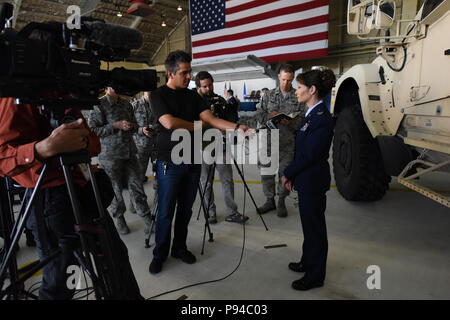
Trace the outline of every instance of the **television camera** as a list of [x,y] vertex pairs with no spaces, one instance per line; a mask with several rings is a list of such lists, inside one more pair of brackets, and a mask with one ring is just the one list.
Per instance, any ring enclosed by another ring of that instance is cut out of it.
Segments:
[[[108,24],[101,20],[81,17],[79,29],[71,29],[65,24],[54,22],[39,23],[31,22],[18,32],[11,28],[13,5],[4,2],[0,7],[0,97],[16,97],[16,104],[31,104],[49,111],[46,114],[52,126],[56,128],[62,123],[74,120],[78,116],[73,112],[69,120],[66,116],[67,109],[90,109],[99,104],[98,96],[104,87],[112,87],[117,94],[132,95],[142,91],[150,91],[156,88],[157,83],[156,70],[127,70],[123,68],[115,68],[111,71],[101,69],[101,61],[111,62],[125,60],[133,50],[142,46],[142,36],[139,31],[116,25]],[[92,284],[97,299],[119,299],[124,297],[126,283],[121,277],[123,273],[122,267],[116,260],[115,246],[117,242],[110,233],[112,222],[108,222],[109,217],[103,202],[109,202],[104,190],[112,191],[109,181],[100,171],[95,173],[90,165],[90,158],[86,149],[68,154],[58,154],[60,166],[63,172],[76,224],[75,229],[78,236],[74,238],[70,235],[64,239],[68,243],[63,243],[47,257],[35,265],[23,275],[19,277],[15,255],[17,245],[47,172],[48,162],[44,163],[40,176],[34,188],[27,190],[30,196],[28,202],[22,204],[18,219],[13,226],[14,217],[10,203],[11,197],[3,178],[0,178],[0,219],[1,227],[5,241],[4,253],[0,262],[0,299],[20,299],[23,295],[28,296],[23,286],[25,281],[51,261],[68,250],[73,252],[74,256],[92,280]],[[82,167],[89,183],[84,193],[77,194],[71,172],[74,166]],[[89,198],[97,208],[91,207],[85,212],[82,208],[80,200]],[[45,225],[44,216],[37,215],[41,225]],[[103,177],[98,184],[96,176]],[[9,282],[4,282],[9,274]]]
[[232,111],[230,104],[227,103],[225,99],[216,94],[212,94],[210,95],[205,95],[204,98],[208,106],[211,110],[214,115],[219,118],[222,119],[233,122],[237,121],[237,119],[235,119],[235,113],[233,109]]
[[149,91],[155,89],[157,84],[156,70],[128,70],[124,68],[115,68],[111,71],[100,69],[101,61],[110,62],[123,60],[129,56],[132,50],[141,47],[143,39],[139,31],[116,25],[106,23],[102,20],[81,17],[80,29],[71,29],[64,23],[52,22],[42,23],[32,22],[28,24],[20,31],[15,31],[10,27],[13,8],[11,4],[5,3],[0,5],[0,97],[17,97],[21,103],[28,103],[53,107],[65,107],[69,106],[81,109],[90,109],[97,104],[100,91],[107,86],[113,87],[117,93],[131,96],[141,91]]

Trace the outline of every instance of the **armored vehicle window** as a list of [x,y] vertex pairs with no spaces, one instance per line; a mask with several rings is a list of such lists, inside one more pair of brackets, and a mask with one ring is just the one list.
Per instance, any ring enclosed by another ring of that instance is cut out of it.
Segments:
[[394,8],[392,3],[385,2],[380,5],[380,11],[387,15],[391,18],[393,19],[394,17]]
[[368,17],[372,16],[373,12],[373,4],[371,3],[369,4],[367,4],[365,10],[365,16]]
[[424,6],[421,19],[423,19],[429,15],[435,8],[441,4],[444,0],[426,0],[424,4]]

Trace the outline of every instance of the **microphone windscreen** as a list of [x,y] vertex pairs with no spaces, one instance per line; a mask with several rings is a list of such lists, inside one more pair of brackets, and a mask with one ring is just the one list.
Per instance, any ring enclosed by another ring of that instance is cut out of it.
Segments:
[[141,32],[137,30],[114,24],[109,24],[98,21],[92,22],[85,22],[84,26],[89,30],[89,34],[88,39],[93,42],[99,45],[104,46],[109,46],[113,48],[120,48],[132,50],[133,49],[139,49],[142,45],[143,41],[143,37]]

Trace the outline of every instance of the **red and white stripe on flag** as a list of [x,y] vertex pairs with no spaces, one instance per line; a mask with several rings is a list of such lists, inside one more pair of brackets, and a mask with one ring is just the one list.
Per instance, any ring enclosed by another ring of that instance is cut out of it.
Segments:
[[230,58],[252,54],[269,63],[282,61],[310,59],[328,55],[328,38],[329,0],[190,0],[190,8],[192,31],[192,45],[193,59],[197,62],[202,62],[210,60],[225,60]]

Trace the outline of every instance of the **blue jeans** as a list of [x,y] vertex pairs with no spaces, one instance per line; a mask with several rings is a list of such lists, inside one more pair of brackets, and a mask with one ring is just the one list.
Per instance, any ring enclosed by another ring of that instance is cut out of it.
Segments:
[[[39,258],[42,261],[58,249],[63,237],[68,235],[75,236],[74,227],[75,221],[70,204],[70,200],[66,190],[67,186],[63,185],[62,186],[54,187],[41,190],[32,208],[32,212],[27,221],[27,227],[33,231],[34,238],[36,241]],[[42,284],[39,291],[39,299],[44,300],[62,300],[71,299],[74,293],[74,289],[69,289],[66,284],[69,276],[67,272],[69,266],[78,264],[72,252],[62,251],[64,252],[43,267],[43,271]],[[31,194],[29,194],[25,201],[28,202]]]
[[197,193],[201,170],[201,165],[187,164],[183,164],[177,165],[171,162],[157,160],[156,165],[156,176],[158,188],[158,210],[156,222],[155,239],[155,247],[153,251],[154,259],[164,261],[168,256],[170,247],[172,223],[176,208],[176,212],[174,230],[174,235],[172,247],[172,252],[175,252],[187,249],[186,242],[189,222],[192,215],[192,207]]

